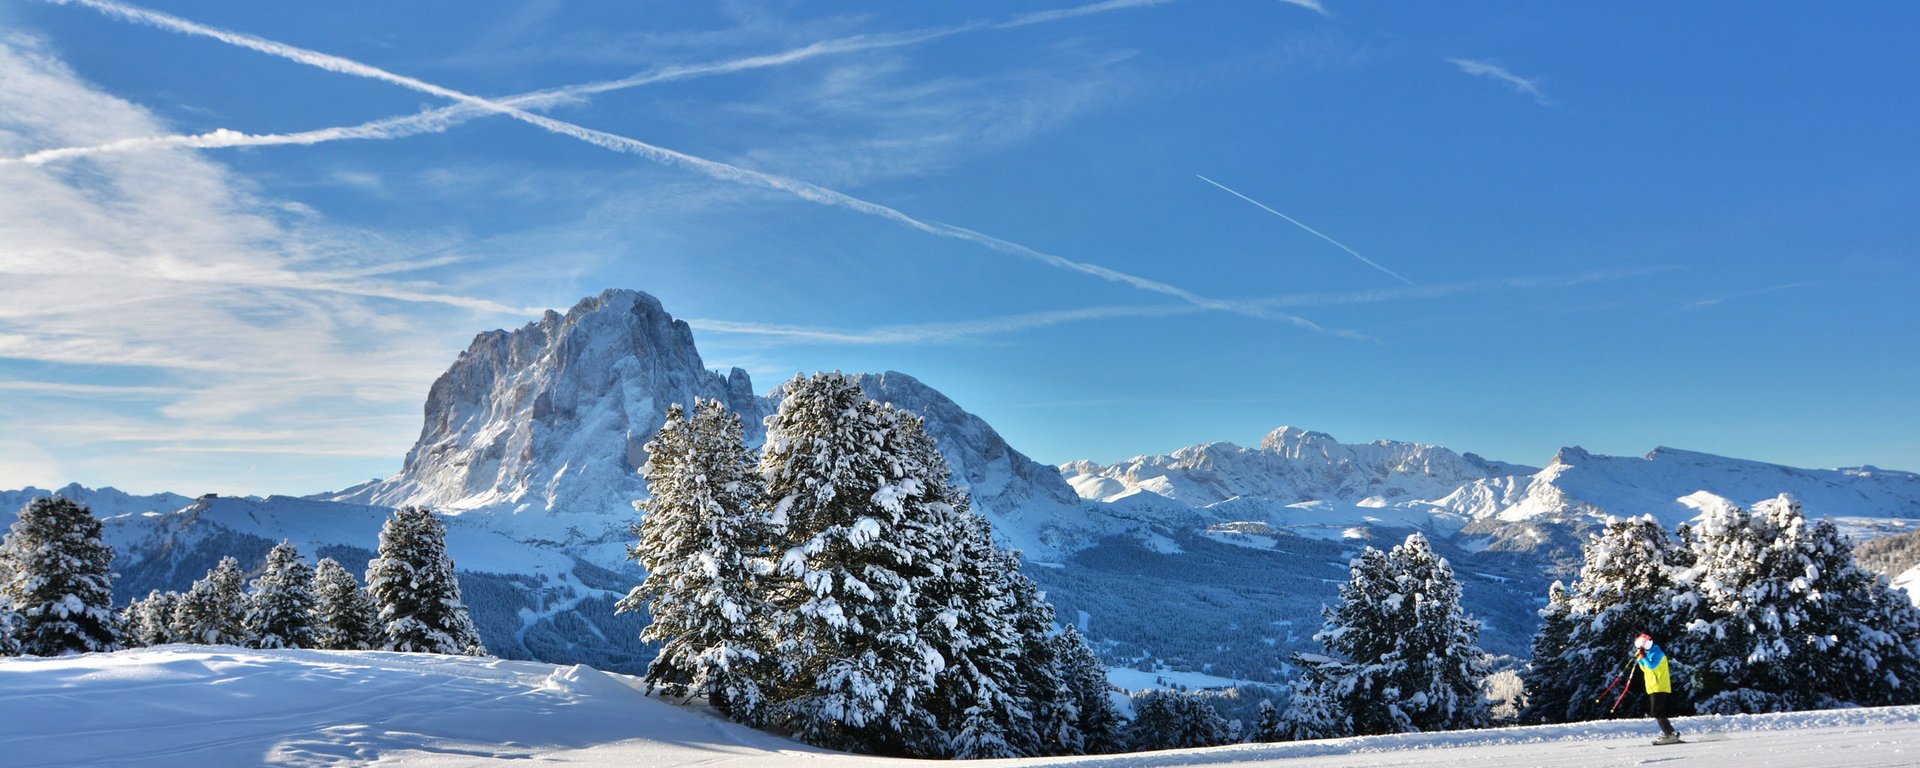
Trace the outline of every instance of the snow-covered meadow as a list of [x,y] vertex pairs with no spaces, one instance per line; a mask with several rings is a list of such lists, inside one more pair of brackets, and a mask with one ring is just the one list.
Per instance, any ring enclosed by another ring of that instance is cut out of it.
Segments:
[[[640,680],[583,667],[481,658],[376,652],[264,651],[221,646],[165,646],[117,653],[0,660],[0,754],[11,768],[138,766],[478,766],[527,762],[587,766],[743,766],[902,765],[926,762],[842,755],[766,734],[643,693]],[[1651,722],[1637,719],[1451,733],[1415,734],[1120,755],[980,761],[979,766],[1076,765],[1134,768],[1191,765],[1278,766],[1538,766],[1590,768],[1676,762],[1703,768],[1858,768],[1920,765],[1920,706],[1770,715],[1679,718],[1676,723],[1695,743],[1654,748]]]

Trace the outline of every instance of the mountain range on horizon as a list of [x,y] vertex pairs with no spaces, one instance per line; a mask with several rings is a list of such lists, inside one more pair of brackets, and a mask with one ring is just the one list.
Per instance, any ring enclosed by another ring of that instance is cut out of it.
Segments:
[[[1114,665],[1185,670],[1245,680],[1282,680],[1288,654],[1311,647],[1317,606],[1330,600],[1359,546],[1389,546],[1410,531],[1426,532],[1462,575],[1468,607],[1487,623],[1483,642],[1494,652],[1523,656],[1550,579],[1567,574],[1586,532],[1609,515],[1651,515],[1670,528],[1713,506],[1751,503],[1788,492],[1859,538],[1920,528],[1920,474],[1874,468],[1803,469],[1666,448],[1638,457],[1611,457],[1565,447],[1543,468],[1500,462],[1439,446],[1382,440],[1348,445],[1324,433],[1281,426],[1252,448],[1221,441],[1104,465],[1081,460],[1048,467],[1017,451],[987,423],[918,378],[892,371],[860,376],[867,396],[918,413],[1003,545],[1020,549],[1063,619],[1079,625]],[[507,656],[634,670],[651,654],[636,638],[644,617],[612,615],[612,604],[640,577],[624,551],[646,484],[636,472],[669,404],[716,398],[741,415],[754,445],[765,437],[761,419],[778,408],[782,387],[758,395],[746,371],[706,369],[688,327],[648,294],[616,288],[512,330],[482,332],[433,385],[424,403],[421,433],[398,474],[330,493],[300,498],[142,496],[71,486],[58,490],[107,518],[109,539],[119,552],[120,601],[157,589],[182,589],[225,553],[254,564],[276,540],[289,539],[311,556],[369,557],[388,507],[417,504],[441,510],[449,520],[449,542],[487,646]],[[0,492],[0,514],[9,516],[40,489]]]

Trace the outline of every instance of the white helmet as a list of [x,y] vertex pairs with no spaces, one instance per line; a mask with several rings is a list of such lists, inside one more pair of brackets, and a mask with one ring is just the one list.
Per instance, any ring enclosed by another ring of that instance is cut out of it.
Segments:
[[1644,650],[1648,649],[1653,645],[1653,641],[1650,635],[1643,633],[1634,639],[1633,646],[1638,649]]

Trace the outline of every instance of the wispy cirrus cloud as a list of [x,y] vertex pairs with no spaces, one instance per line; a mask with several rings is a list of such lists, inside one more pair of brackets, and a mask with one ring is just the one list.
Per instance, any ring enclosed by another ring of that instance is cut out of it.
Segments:
[[1704,298],[1686,303],[1680,309],[1688,311],[1703,309],[1742,299],[1773,294],[1821,284],[1820,281],[1799,281]]
[[1453,64],[1466,74],[1493,79],[1507,84],[1518,93],[1529,96],[1542,106],[1555,106],[1539,88],[1539,78],[1529,78],[1516,75],[1497,63],[1484,60],[1460,58],[1446,58],[1447,62]]
[[324,70],[384,82],[515,119],[548,131],[612,151],[639,156],[653,162],[696,172],[715,180],[781,192],[803,200],[877,217],[935,236],[969,242],[994,251],[1172,297],[1201,308],[1284,322],[1317,333],[1358,340],[1371,340],[1365,334],[1323,326],[1305,318],[1242,302],[1208,297],[1174,285],[1095,264],[1077,261],[959,226],[918,219],[896,209],[804,181],[736,166],[534,113],[521,108],[399,74],[364,63],[251,35],[204,25],[171,15],[110,0],[49,0],[56,3],[86,6],[114,18],[193,36],[204,37]]
[[[15,466],[57,466],[68,480],[104,474],[92,461],[49,457],[100,454],[75,447],[112,441],[125,449],[110,452],[114,466],[142,466],[139,455],[163,444],[248,453],[273,441],[240,436],[280,435],[279,452],[326,457],[398,456],[418,418],[417,399],[466,338],[442,327],[468,328],[495,318],[524,316],[526,309],[415,275],[461,259],[448,242],[425,243],[336,227],[284,202],[263,197],[228,169],[193,153],[165,150],[97,157],[84,167],[0,165],[0,394],[0,456],[35,458],[36,464],[0,464],[0,487],[40,478],[14,478]],[[35,38],[0,34],[0,148],[95,141],[104,136],[157,133],[163,124],[154,114],[85,83]],[[113,481],[156,488],[171,485],[166,479],[127,472]],[[210,463],[207,475],[233,477],[245,467],[225,472]],[[391,258],[389,254],[423,252],[428,256]]]

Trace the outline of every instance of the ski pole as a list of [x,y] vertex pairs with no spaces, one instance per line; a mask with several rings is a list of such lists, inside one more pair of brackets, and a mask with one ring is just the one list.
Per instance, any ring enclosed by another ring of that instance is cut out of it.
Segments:
[[1629,657],[1627,666],[1615,675],[1603,690],[1593,700],[1596,704],[1603,700],[1605,696],[1612,692],[1613,687],[1629,674],[1635,659]]
[[[1632,685],[1629,677],[1627,684],[1623,686],[1618,697],[1609,711],[1610,716],[1615,712],[1623,701],[1627,694],[1631,689]],[[1633,664],[1638,660],[1638,655],[1629,659],[1627,669],[1622,672],[1629,675]]]

